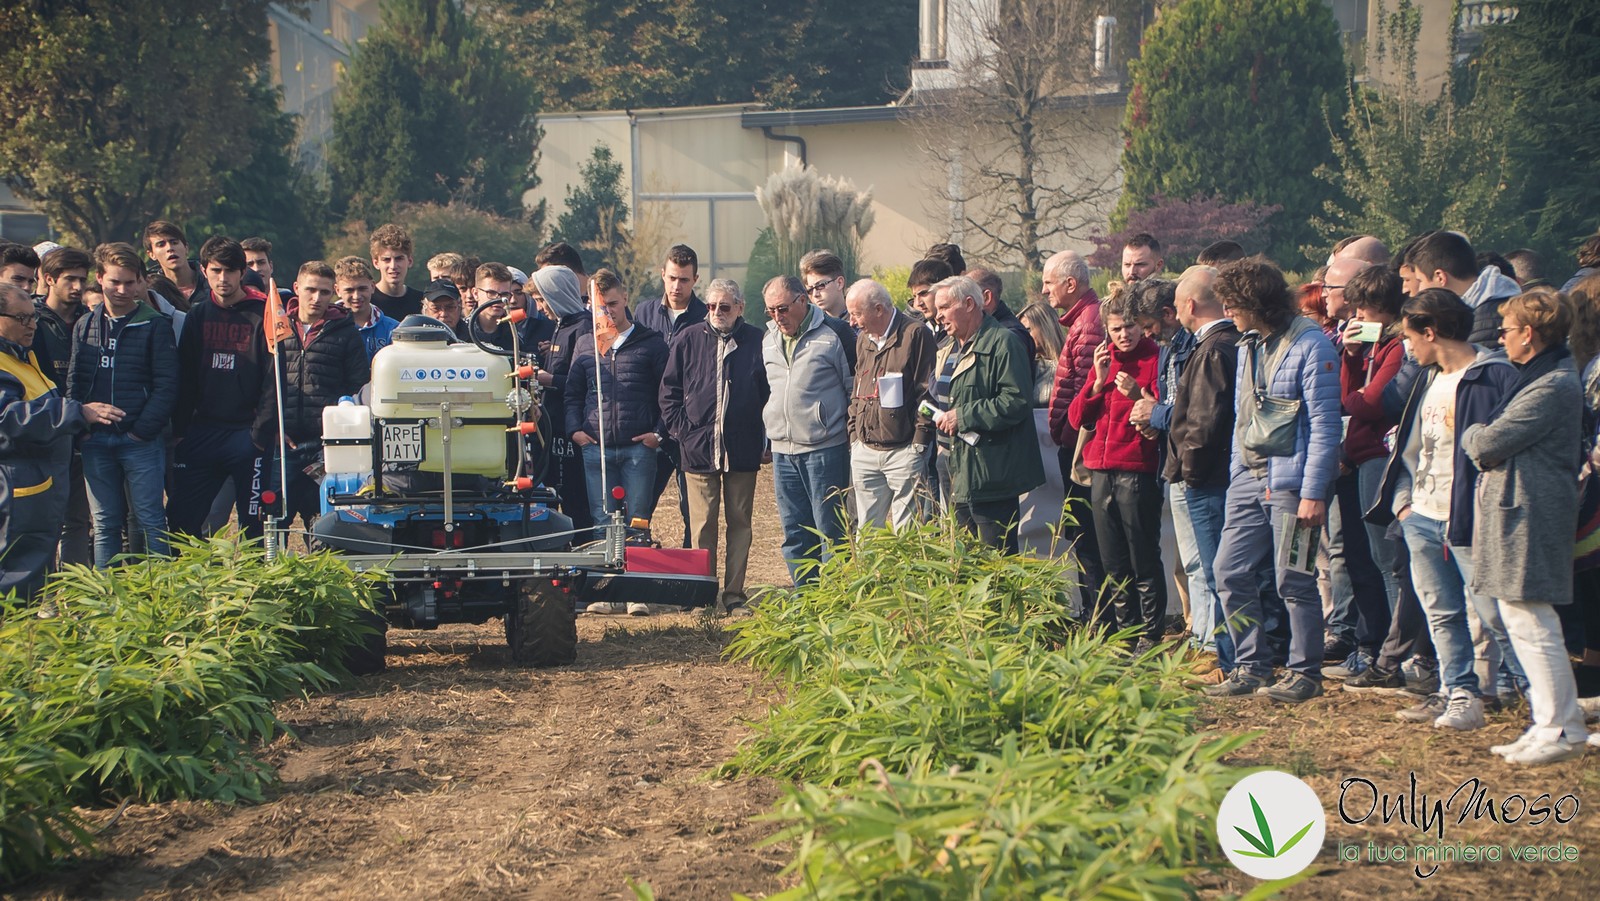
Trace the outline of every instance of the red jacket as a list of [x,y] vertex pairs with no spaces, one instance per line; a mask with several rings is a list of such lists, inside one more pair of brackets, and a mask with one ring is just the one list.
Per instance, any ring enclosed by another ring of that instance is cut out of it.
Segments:
[[1129,372],[1140,387],[1153,394],[1158,393],[1159,345],[1148,337],[1142,339],[1126,354],[1113,347],[1106,389],[1091,398],[1092,382],[1072,400],[1069,411],[1070,427],[1093,429],[1083,453],[1084,464],[1088,469],[1156,473],[1158,466],[1158,445],[1156,440],[1144,438],[1128,420],[1135,401],[1113,386],[1119,372]]
[[1342,406],[1350,420],[1343,447],[1343,455],[1348,465],[1355,466],[1372,459],[1387,457],[1389,452],[1383,439],[1396,422],[1384,414],[1382,400],[1384,389],[1399,371],[1404,359],[1403,341],[1394,335],[1359,353],[1342,352],[1341,388]]
[[1077,435],[1076,428],[1068,423],[1068,407],[1090,382],[1092,375],[1094,350],[1106,339],[1100,317],[1100,300],[1090,288],[1080,298],[1077,304],[1059,319],[1067,333],[1059,359],[1055,384],[1049,407],[1048,419],[1051,436],[1056,445],[1069,449],[1075,447]]

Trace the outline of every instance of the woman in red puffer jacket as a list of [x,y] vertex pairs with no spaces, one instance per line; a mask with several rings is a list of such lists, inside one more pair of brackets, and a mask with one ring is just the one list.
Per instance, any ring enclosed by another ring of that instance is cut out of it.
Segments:
[[1105,596],[1113,604],[1117,629],[1140,628],[1137,644],[1156,643],[1161,637],[1167,605],[1165,572],[1161,563],[1160,528],[1163,492],[1157,475],[1158,451],[1156,432],[1143,433],[1129,421],[1134,402],[1144,397],[1156,398],[1159,357],[1158,343],[1144,335],[1134,319],[1129,294],[1121,293],[1102,303],[1101,314],[1108,340],[1096,349],[1090,383],[1075,397],[1069,409],[1070,426],[1092,431],[1083,451],[1083,461],[1091,476],[1091,500],[1100,554],[1110,586]]

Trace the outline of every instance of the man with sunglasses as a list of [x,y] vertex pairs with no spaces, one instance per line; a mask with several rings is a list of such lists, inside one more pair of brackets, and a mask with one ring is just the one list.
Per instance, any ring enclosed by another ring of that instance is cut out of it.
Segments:
[[689,492],[690,526],[695,547],[709,550],[714,567],[717,563],[719,514],[727,522],[719,610],[736,615],[747,603],[745,588],[757,474],[762,463],[765,435],[760,414],[770,394],[762,356],[762,331],[744,320],[745,301],[739,284],[731,279],[713,279],[707,289],[707,322],[684,331],[670,348],[659,396],[661,416],[670,437],[678,443]]
[[826,249],[810,251],[800,261],[801,277],[810,302],[834,318],[849,321],[845,293],[845,274],[842,260],[831,251]]
[[794,276],[777,276],[768,282],[763,291],[764,308],[770,320],[763,342],[763,360],[771,393],[762,413],[773,456],[775,493],[784,534],[782,547],[785,563],[796,586],[815,579],[814,566],[829,558],[828,545],[845,535],[843,492],[849,486],[848,413],[855,339],[848,326],[809,303],[803,283]]
[[74,438],[90,425],[118,422],[124,412],[108,403],[81,404],[68,398],[45,374],[31,349],[39,317],[29,291],[7,283],[0,285],[0,593],[14,591],[25,597],[38,593],[53,562],[68,499],[68,473]]

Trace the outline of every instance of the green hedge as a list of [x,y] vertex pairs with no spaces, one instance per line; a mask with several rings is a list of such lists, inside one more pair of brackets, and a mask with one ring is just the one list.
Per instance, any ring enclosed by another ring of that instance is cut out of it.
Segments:
[[1131,658],[1125,641],[1076,628],[1067,611],[1075,576],[1062,561],[1005,556],[974,542],[945,521],[898,534],[868,529],[842,546],[812,584],[787,596],[769,595],[738,629],[728,652],[776,680],[786,692],[724,770],[799,780],[773,815],[786,826],[774,840],[794,843],[799,884],[777,898],[993,898],[1183,897],[1193,893],[1188,881],[1210,854],[1207,822],[1238,776],[1218,761],[1249,739],[1196,736],[1195,694],[1184,686],[1180,660],[1161,651]]
[[52,578],[43,599],[58,615],[40,619],[35,608],[8,601],[0,610],[0,878],[12,880],[91,843],[75,807],[170,799],[259,800],[276,776],[251,750],[284,730],[270,705],[277,699],[334,685],[346,674],[340,662],[345,649],[364,640],[372,628],[363,612],[374,610],[376,577],[357,575],[330,553],[281,557],[269,563],[257,544],[217,536],[211,539],[175,539],[174,556],[100,571],[74,566]]

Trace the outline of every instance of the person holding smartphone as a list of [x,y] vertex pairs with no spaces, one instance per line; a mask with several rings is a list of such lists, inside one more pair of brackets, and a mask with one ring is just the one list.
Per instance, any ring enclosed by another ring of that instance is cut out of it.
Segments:
[[[1342,449],[1342,464],[1356,474],[1360,510],[1370,509],[1379,492],[1388,451],[1384,438],[1397,421],[1383,407],[1383,392],[1399,371],[1406,355],[1398,319],[1405,297],[1399,275],[1389,267],[1369,266],[1350,276],[1342,292],[1354,313],[1342,329],[1341,396],[1344,414],[1349,418]],[[1395,574],[1396,542],[1387,537],[1387,528],[1368,523],[1365,527],[1368,551],[1382,578],[1384,604],[1367,591],[1353,591],[1349,603],[1337,605],[1327,628],[1338,638],[1356,645],[1342,662],[1323,671],[1328,678],[1346,678],[1360,673],[1376,659],[1399,597],[1399,585]],[[1360,528],[1360,511],[1352,509],[1340,519],[1345,529]],[[1345,542],[1346,550],[1359,547],[1360,542]]]

